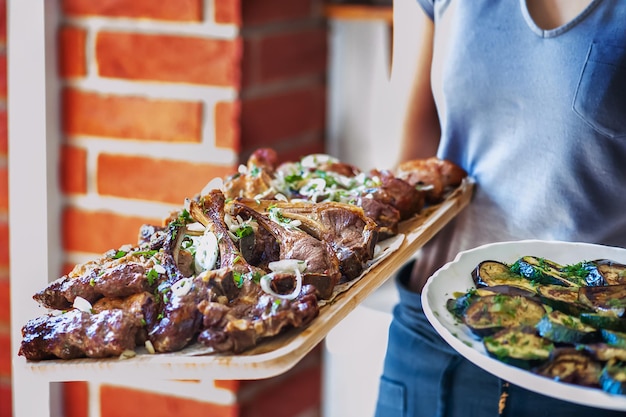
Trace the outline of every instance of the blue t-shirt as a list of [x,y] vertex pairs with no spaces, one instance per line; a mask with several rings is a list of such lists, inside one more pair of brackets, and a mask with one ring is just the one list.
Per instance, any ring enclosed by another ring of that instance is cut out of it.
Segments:
[[462,250],[491,242],[524,239],[542,239],[589,242],[626,247],[626,0],[595,0],[575,19],[554,30],[542,30],[533,21],[523,0],[417,0],[435,23],[434,65],[432,75],[433,90],[440,118],[442,133],[438,156],[459,163],[477,182],[473,202],[424,249],[419,262],[426,277]]

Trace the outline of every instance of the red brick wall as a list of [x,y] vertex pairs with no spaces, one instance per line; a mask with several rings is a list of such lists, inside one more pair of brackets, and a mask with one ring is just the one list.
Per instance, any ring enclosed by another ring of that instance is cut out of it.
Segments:
[[[62,90],[59,98],[62,135],[59,191],[64,195],[62,239],[66,268],[113,248],[136,240],[138,228],[144,222],[160,222],[171,207],[179,207],[185,198],[196,193],[213,177],[229,174],[258,146],[274,146],[282,160],[295,159],[304,154],[324,151],[326,96],[326,25],[322,15],[324,0],[59,0],[61,23],[57,31],[58,75]],[[320,415],[321,355],[319,347],[287,374],[259,381],[202,381],[170,382],[166,390],[72,382],[64,383],[63,398],[65,417],[195,416],[287,417]],[[8,227],[6,29],[6,0],[0,0],[0,417],[11,417],[11,383]],[[181,394],[196,383],[197,399]],[[89,401],[99,396],[99,408]]]
[[[284,161],[309,153],[324,151],[326,99],[327,29],[322,14],[323,0],[102,0],[61,0],[60,5],[62,17],[58,35],[62,143],[59,186],[67,201],[63,211],[63,246],[67,267],[123,244],[135,242],[139,226],[146,222],[160,222],[170,209],[201,190],[210,179],[231,173],[259,146],[273,146]],[[283,417],[320,415],[321,379],[321,352],[317,348],[288,374],[260,381],[211,381],[205,394],[194,398],[182,394],[193,382],[181,382],[165,394],[163,390],[76,382],[64,384],[66,417],[197,416]],[[97,416],[88,400],[95,394],[101,399]],[[3,257],[0,252],[0,286],[2,282]],[[0,222],[0,244],[6,239]],[[5,170],[0,164],[0,181]],[[7,207],[0,198],[0,210]]]

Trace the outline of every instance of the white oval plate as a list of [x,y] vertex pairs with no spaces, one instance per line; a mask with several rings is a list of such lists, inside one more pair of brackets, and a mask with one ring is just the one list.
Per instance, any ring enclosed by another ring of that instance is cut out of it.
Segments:
[[445,265],[430,277],[422,293],[423,308],[429,321],[446,342],[460,354],[478,366],[498,377],[529,390],[556,398],[580,404],[607,409],[626,410],[626,396],[608,394],[599,389],[584,387],[552,380],[509,365],[487,356],[481,341],[477,340],[466,326],[454,319],[446,307],[446,300],[454,297],[454,293],[466,291],[474,286],[470,273],[483,260],[493,260],[510,263],[526,255],[541,257],[563,264],[572,264],[587,260],[609,259],[626,264],[626,249],[592,244],[551,241],[525,240],[523,241],[493,243],[459,253],[455,260]]

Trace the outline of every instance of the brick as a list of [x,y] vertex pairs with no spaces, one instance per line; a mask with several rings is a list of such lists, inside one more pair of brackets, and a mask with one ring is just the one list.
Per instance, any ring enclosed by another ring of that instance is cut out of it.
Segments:
[[242,144],[245,149],[272,145],[289,140],[291,137],[310,132],[323,131],[325,123],[325,88],[321,86],[313,86],[271,96],[248,99],[242,102],[242,118],[241,122],[242,136]]
[[0,417],[10,417],[13,415],[12,404],[12,391],[10,385],[5,385],[0,383]]
[[131,80],[156,81],[230,87],[237,87],[240,82],[240,66],[242,47],[240,40],[228,40],[204,38],[188,36],[156,35],[102,31],[98,34],[96,42],[96,53],[99,74],[104,77],[118,78]]
[[7,96],[7,60],[6,53],[2,52],[0,55],[0,99],[6,100]]
[[269,385],[263,389],[256,391],[252,397],[241,405],[241,417],[263,417],[267,416],[278,417],[292,417],[298,415],[304,415],[304,413],[312,409],[319,410],[321,402],[321,369],[318,367],[311,367],[300,370],[296,373],[292,373],[288,378],[280,379],[279,384],[273,385]]
[[9,224],[5,221],[0,221],[0,267],[9,267]]
[[319,135],[319,136],[310,141],[290,141],[290,143],[282,146],[277,150],[278,156],[280,162],[291,161],[297,161],[307,155],[318,153],[326,153],[325,141],[323,135]]
[[8,168],[5,164],[5,166],[0,166],[0,213],[8,213],[8,195],[9,191],[8,186]]
[[220,0],[218,1],[214,1],[214,21],[219,24],[234,24],[240,26],[242,21],[241,10],[241,0]]
[[10,284],[8,280],[0,280],[0,323],[4,323],[8,326],[10,322]]
[[11,346],[10,335],[7,331],[7,333],[0,333],[0,378],[9,377],[11,376]]
[[66,145],[61,147],[60,179],[62,191],[66,194],[85,194],[87,191],[87,153],[85,149]]
[[112,17],[142,18],[175,21],[197,22],[202,21],[203,8],[203,4],[202,0],[162,0],[158,1],[150,0],[62,0],[62,9],[65,15],[84,16],[94,15]]
[[107,95],[70,89],[65,89],[63,93],[63,126],[64,132],[70,135],[85,135],[127,139],[149,140],[171,142],[191,142],[196,143],[201,141],[202,113],[202,104],[198,102],[193,102],[166,100],[154,100],[141,97],[112,95]]
[[101,154],[98,159],[97,182],[98,194],[126,198],[141,199],[176,204],[182,206],[186,198],[192,197],[201,191],[208,182],[216,177],[224,177],[235,172],[236,167],[168,160],[109,154]]
[[64,210],[62,215],[63,235],[63,248],[68,251],[76,251],[101,254],[111,249],[116,249],[126,244],[136,244],[140,227],[144,224],[161,224],[162,219],[152,219],[120,215],[108,212],[98,211],[85,211],[70,207]]
[[312,16],[319,17],[323,8],[324,0],[266,0],[262,1],[254,0],[242,0],[242,18],[244,26],[263,25],[273,23],[292,21],[300,19],[304,19]]
[[[7,113],[6,109],[0,109],[0,156],[6,156],[8,153],[8,130],[7,117]],[[3,106],[6,108],[6,101]]]
[[59,29],[58,37],[59,67],[58,71],[61,77],[81,77],[87,75],[86,48],[86,31],[80,28],[68,26],[64,26]]
[[238,405],[223,405],[149,392],[106,385],[102,385],[100,391],[101,417],[134,417],[138,416],[165,417],[175,416],[180,417],[234,417],[239,416]]
[[306,30],[290,31],[284,31],[279,34],[256,39],[252,38],[245,43],[242,82],[244,87],[289,79],[294,77],[319,74],[323,76],[326,72],[328,51],[327,44],[327,31],[325,27],[319,27]]
[[219,148],[231,149],[237,153],[240,149],[240,128],[239,124],[241,108],[240,102],[218,102],[215,107],[215,112],[214,116],[215,120],[215,146]]
[[63,382],[63,393],[64,415],[66,417],[89,417],[89,386],[87,382],[79,381]]
[[6,42],[6,31],[7,27],[6,6],[6,0],[0,0],[0,44],[5,46]]

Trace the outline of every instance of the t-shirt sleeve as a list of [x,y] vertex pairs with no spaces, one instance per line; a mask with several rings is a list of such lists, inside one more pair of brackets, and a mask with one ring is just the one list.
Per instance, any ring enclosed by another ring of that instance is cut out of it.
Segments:
[[420,5],[431,20],[434,20],[434,4],[435,0],[417,0]]

